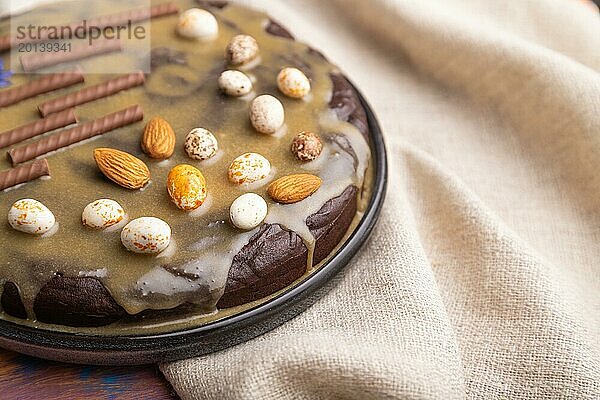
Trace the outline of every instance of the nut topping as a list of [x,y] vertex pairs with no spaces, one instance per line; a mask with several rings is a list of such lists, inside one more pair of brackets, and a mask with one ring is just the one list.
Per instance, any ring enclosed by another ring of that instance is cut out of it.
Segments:
[[275,201],[282,204],[289,204],[296,203],[305,199],[318,190],[322,182],[321,178],[310,174],[295,174],[282,177],[271,183],[267,191],[270,197]]
[[130,154],[119,150],[108,148],[99,148],[94,150],[94,158],[99,168],[104,175],[111,180],[121,186],[130,189],[139,189],[146,185],[150,179],[150,171],[144,162]]
[[156,117],[150,120],[146,126],[142,137],[141,144],[142,149],[149,157],[157,159],[165,159],[170,157],[173,153],[175,146],[176,137],[172,128],[168,122],[162,118]]

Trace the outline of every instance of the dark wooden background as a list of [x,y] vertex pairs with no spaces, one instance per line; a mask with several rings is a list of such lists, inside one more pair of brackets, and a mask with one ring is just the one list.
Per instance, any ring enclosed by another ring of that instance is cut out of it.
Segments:
[[47,361],[0,349],[0,400],[63,400],[67,399],[122,400],[172,400],[179,399],[156,366],[124,367],[101,367],[74,365]]

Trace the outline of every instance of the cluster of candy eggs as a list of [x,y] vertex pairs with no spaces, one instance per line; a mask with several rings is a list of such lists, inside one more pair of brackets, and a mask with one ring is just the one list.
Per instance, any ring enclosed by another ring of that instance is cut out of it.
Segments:
[[[166,249],[171,241],[171,228],[165,221],[154,217],[143,217],[132,220],[121,230],[121,241],[129,251],[144,254],[157,254]],[[191,165],[181,164],[171,169],[167,179],[167,190],[172,201],[180,210],[189,211],[197,209],[204,203],[207,197],[206,181],[200,170]],[[9,224],[16,230],[33,235],[45,235],[57,224],[54,215],[45,205],[34,199],[22,199],[13,204],[8,215]],[[259,133],[274,134],[285,124],[285,112],[282,103],[273,95],[260,95],[252,100],[249,111],[250,122]],[[260,225],[267,215],[267,202],[256,193],[247,193],[234,200],[230,207],[230,220],[238,229],[250,230]],[[202,41],[213,40],[218,34],[219,26],[215,17],[209,11],[193,8],[181,14],[176,30],[182,37]],[[229,181],[237,185],[245,185],[260,181],[268,177],[271,171],[269,160],[257,153],[245,153],[233,160],[228,171]],[[90,229],[103,230],[122,223],[126,212],[118,202],[108,199],[99,199],[87,205],[82,212],[82,223]],[[192,160],[203,161],[214,157],[219,150],[218,141],[212,132],[203,128],[193,128],[186,137],[184,147],[186,153]],[[242,69],[257,59],[260,51],[258,43],[252,36],[241,34],[233,37],[226,48],[226,59],[231,66]],[[305,97],[311,90],[310,81],[304,73],[296,68],[282,68],[277,77],[277,85],[281,93],[290,98],[299,99]],[[218,85],[222,92],[229,96],[236,97],[246,96],[254,90],[252,80],[243,72],[236,69],[228,69],[218,77]],[[292,151],[300,161],[309,161],[318,157],[322,148],[319,137],[311,133],[303,132],[293,140]],[[145,152],[154,158],[169,158],[173,149],[154,154],[143,144],[151,142],[151,137],[142,143]],[[170,127],[166,121],[158,120],[163,125]]]
[[[158,218],[152,217],[141,217],[128,222],[121,231],[121,241],[125,248],[133,252],[141,254],[156,254],[161,252],[169,246],[171,239],[171,229],[167,223]],[[122,206],[118,202],[108,199],[99,199],[87,205],[84,209],[82,215],[82,222],[86,227],[97,230],[103,230],[125,222],[125,212]]]
[[[121,240],[124,246],[130,251],[142,254],[158,254],[167,248],[171,240],[171,229],[167,223],[157,218],[151,217],[141,217],[131,221],[121,230]],[[32,235],[40,236],[49,233],[56,225],[55,215],[42,203],[33,199],[22,199],[15,202],[11,207],[8,213],[8,222],[15,230]],[[125,212],[122,206],[114,200],[106,199],[99,199],[87,205],[82,212],[82,222],[86,227],[96,230],[104,230],[123,222],[125,217]]]

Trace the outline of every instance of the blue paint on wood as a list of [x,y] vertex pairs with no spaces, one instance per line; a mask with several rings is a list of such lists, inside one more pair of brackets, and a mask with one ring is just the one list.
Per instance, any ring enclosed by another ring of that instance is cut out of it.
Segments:
[[18,365],[16,369],[28,377],[32,376],[44,367],[45,362],[43,360],[36,358],[20,354],[17,354],[14,360]]
[[93,372],[93,368],[91,367],[85,367],[80,371],[79,378],[83,380],[87,380],[91,377]]

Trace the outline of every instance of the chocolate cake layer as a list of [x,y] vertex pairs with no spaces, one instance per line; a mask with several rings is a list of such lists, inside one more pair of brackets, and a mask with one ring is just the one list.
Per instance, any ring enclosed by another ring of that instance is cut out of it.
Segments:
[[2,295],[0,298],[0,303],[4,311],[8,314],[17,318],[26,319],[27,317],[27,313],[19,293],[19,290],[15,283],[11,282],[6,282],[4,285]]
[[[232,307],[260,299],[287,287],[306,273],[308,250],[296,233],[284,229],[278,225],[264,225],[261,229],[250,241],[234,259],[228,278],[225,292],[217,305],[220,308]],[[313,258],[313,267],[325,259],[337,245],[346,232],[353,219],[357,209],[357,188],[351,185],[339,196],[329,201],[316,213],[307,219],[307,224],[316,240]]]
[[280,24],[272,19],[269,19],[269,21],[265,29],[267,32],[275,36],[277,36],[288,39],[295,40],[294,36],[285,28]]
[[299,236],[294,232],[285,229],[278,225],[271,225],[265,224],[250,240],[248,244],[235,256],[228,277],[225,292],[217,304],[218,308],[227,308],[250,302],[269,295],[286,286],[303,275],[307,268],[307,249]]
[[334,249],[340,242],[345,235],[357,211],[357,201],[358,189],[353,186],[349,186],[341,195],[329,201],[323,206],[319,212],[310,216],[306,222],[311,232],[316,237],[316,244],[313,256],[313,265],[316,265],[325,259]]
[[35,317],[41,322],[71,326],[92,327],[106,325],[116,321],[125,316],[126,312],[117,304],[100,281],[90,277],[70,277],[56,276],[45,285],[35,298],[34,307]]
[[368,138],[368,123],[365,111],[352,86],[344,75],[337,73],[331,73],[330,77],[333,83],[333,91],[329,106],[333,110],[335,111],[339,119],[350,123],[357,127],[364,136]]
[[196,0],[196,2],[200,7],[209,8],[214,8],[221,9],[225,8],[228,4],[230,2],[223,0]]

